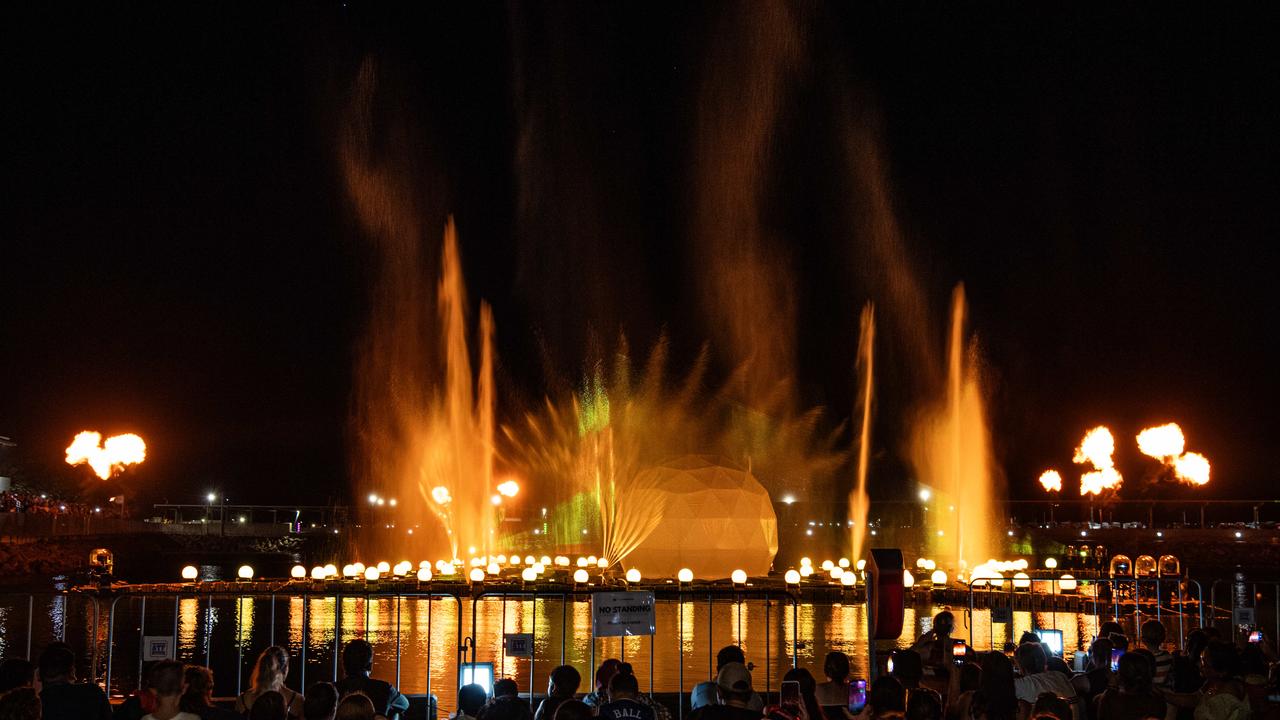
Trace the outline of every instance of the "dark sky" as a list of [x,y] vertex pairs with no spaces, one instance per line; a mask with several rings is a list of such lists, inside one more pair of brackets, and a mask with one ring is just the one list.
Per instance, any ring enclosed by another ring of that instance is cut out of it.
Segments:
[[[396,124],[383,149],[409,166],[427,227],[457,216],[469,291],[495,305],[506,410],[539,398],[550,374],[577,377],[583,357],[623,332],[640,349],[667,331],[677,360],[690,358],[712,332],[693,304],[706,273],[689,262],[694,116],[713,41],[730,6],[429,4],[411,12],[388,2],[343,4],[166,4],[28,9],[7,19],[4,251],[0,252],[0,434],[14,437],[23,463],[58,472],[62,449],[80,428],[140,432],[151,444],[151,460],[128,481],[155,497],[196,502],[209,487],[224,487],[237,499],[326,501],[346,493],[354,348],[366,319],[372,259],[349,204],[337,156],[353,80],[366,57],[377,61],[380,97]],[[940,345],[951,286],[965,281],[989,378],[997,451],[1014,496],[1035,496],[1033,478],[1049,464],[1074,474],[1069,455],[1085,428],[1106,422],[1121,436],[1121,469],[1139,476],[1147,468],[1127,439],[1146,424],[1176,419],[1214,464],[1216,494],[1271,497],[1277,410],[1274,273],[1267,250],[1276,235],[1278,62],[1272,21],[1208,7],[1055,11],[886,2],[804,7],[801,79],[788,89],[774,142],[777,160],[763,199],[776,243],[791,260],[797,291],[797,384],[803,403],[826,405],[831,426],[851,413],[858,310],[869,297],[890,317],[865,240],[847,227],[848,169],[834,155],[852,120],[875,128],[903,250],[927,300],[925,333]],[[881,455],[895,455],[916,372],[889,336],[878,430]]]

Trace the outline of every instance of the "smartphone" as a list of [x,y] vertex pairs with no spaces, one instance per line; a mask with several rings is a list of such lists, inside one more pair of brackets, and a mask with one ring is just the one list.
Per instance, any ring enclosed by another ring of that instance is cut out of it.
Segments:
[[1120,649],[1113,649],[1111,654],[1110,665],[1112,672],[1118,672],[1120,659],[1125,653],[1125,651]]
[[1063,655],[1063,632],[1060,630],[1048,629],[1038,629],[1035,632],[1044,648],[1052,655],[1060,657]]
[[952,659],[955,664],[960,665],[964,663],[967,656],[967,652],[968,648],[963,640],[953,640],[952,651]]
[[781,684],[780,701],[781,706],[794,708],[798,711],[802,704],[800,686],[799,681],[783,681]]
[[892,674],[894,670],[894,662],[893,657],[891,654],[886,661],[886,672]]
[[858,678],[851,682],[849,688],[848,708],[850,713],[856,714],[861,712],[865,707],[867,700],[867,680],[863,678]]
[[1249,633],[1248,640],[1249,643],[1258,643],[1262,642],[1263,634],[1261,630],[1254,630]]

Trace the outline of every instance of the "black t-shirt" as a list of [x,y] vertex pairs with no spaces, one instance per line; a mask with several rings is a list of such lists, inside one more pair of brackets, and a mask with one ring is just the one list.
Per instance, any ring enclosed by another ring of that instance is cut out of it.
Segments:
[[760,712],[741,707],[726,705],[707,705],[696,710],[689,716],[689,720],[760,720],[764,717]]
[[527,702],[516,697],[499,697],[491,700],[479,710],[476,716],[476,720],[530,720],[532,715]]
[[632,699],[622,699],[606,703],[600,707],[598,715],[603,720],[655,720],[655,714],[652,708]]
[[573,698],[556,696],[548,696],[540,704],[534,715],[534,720],[553,720],[559,705]]
[[112,716],[111,706],[105,694],[97,685],[85,683],[70,683],[60,682],[46,685],[41,689],[42,719],[47,720],[109,720]]

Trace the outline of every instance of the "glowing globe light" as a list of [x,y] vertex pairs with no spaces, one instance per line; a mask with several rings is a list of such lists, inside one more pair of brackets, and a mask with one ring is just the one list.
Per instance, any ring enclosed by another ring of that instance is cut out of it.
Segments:
[[589,576],[588,572],[584,569],[579,569],[574,572],[573,577],[574,582],[580,584],[584,584],[588,582]]
[[353,576],[362,576],[366,568],[366,567],[363,563],[357,562],[352,564]]
[[473,568],[469,574],[469,579],[473,582],[482,582],[485,577],[485,571],[481,568]]
[[585,568],[588,564],[587,558],[583,557],[578,557],[576,561],[577,567],[581,568]]
[[482,567],[486,564],[484,558],[476,557],[472,557],[470,560],[471,567]]
[[546,569],[544,564],[540,562],[536,562],[530,567],[534,570],[536,574],[540,575],[545,573]]
[[937,569],[936,561],[929,559],[925,561],[923,568],[930,571]]
[[677,576],[678,581],[682,583],[690,583],[694,578],[692,570],[688,568],[683,568],[678,571]]
[[331,563],[324,566],[325,576],[327,578],[337,577],[339,573],[337,566]]
[[570,561],[568,557],[564,556],[557,556],[554,561],[554,564],[559,567],[567,567],[570,565]]
[[843,557],[838,560],[837,564],[842,568],[846,569],[850,567],[850,559]]
[[423,569],[424,567],[429,568],[433,567],[433,564],[428,560],[424,560],[419,562],[418,567]]
[[248,580],[254,578],[254,568],[248,565],[241,565],[237,572],[238,577],[243,580]]
[[377,566],[367,567],[364,573],[364,577],[366,581],[376,581],[380,578],[381,572]]
[[327,576],[327,572],[323,566],[317,566],[312,568],[310,575],[312,580],[324,580]]
[[1018,570],[1026,570],[1029,566],[1029,562],[1025,559],[1019,559],[1013,562],[1013,567]]
[[731,580],[734,584],[741,585],[747,583],[747,575],[745,571],[740,569],[735,569],[731,574]]
[[539,561],[535,557],[531,555],[526,555],[523,562],[527,565],[532,565]]
[[522,558],[517,554],[510,556],[509,560],[509,564],[513,566],[520,566],[522,563]]
[[806,556],[800,559],[800,566],[810,566],[812,563],[810,558]]
[[835,564],[830,560],[824,560],[821,565],[821,568],[825,571],[829,571],[833,568]]
[[197,567],[189,565],[182,568],[181,574],[182,578],[189,581],[197,579],[199,572]]
[[440,575],[449,576],[454,575],[457,571],[457,566],[451,563],[446,563],[438,569]]
[[588,565],[594,566],[598,563],[598,558],[593,555],[587,557],[587,561]]
[[840,580],[842,586],[851,587],[855,585],[856,581],[856,573],[852,572],[846,572],[841,575]]
[[923,558],[918,558],[915,563],[917,568],[922,569],[925,567],[926,560]]
[[540,557],[538,561],[545,566],[549,566],[553,564],[551,557],[545,555]]
[[904,569],[903,574],[903,584],[904,588],[910,588],[914,587],[915,580],[913,575],[908,570]]
[[1058,567],[1058,563],[1057,559],[1053,557],[1045,558],[1044,565],[1048,569],[1055,569]]
[[489,575],[498,575],[500,572],[500,566],[496,563],[490,563],[485,570]]
[[501,496],[508,497],[514,497],[518,494],[520,487],[518,483],[513,480],[508,480],[497,485],[496,489]]
[[856,562],[855,566],[858,571],[862,571],[865,567],[866,561],[865,559],[860,559]]
[[792,569],[785,572],[784,579],[785,583],[789,585],[796,585],[800,583],[801,579],[801,573],[793,569]]
[[499,564],[503,564],[507,563],[507,556],[504,554],[500,554],[493,560]]
[[641,581],[641,572],[635,568],[627,569],[625,576],[627,582],[632,583],[637,583]]
[[834,566],[828,570],[831,579],[838,580],[841,576],[845,574],[845,570],[838,566]]
[[291,577],[297,579],[305,579],[307,575],[307,569],[301,565],[294,565],[291,570]]
[[609,563],[607,559],[603,557],[597,559],[596,566],[601,569],[606,569],[609,567]]
[[806,578],[810,576],[813,572],[812,566],[806,565],[801,567],[799,572],[801,576]]
[[1077,590],[1077,582],[1071,574],[1065,574],[1061,576],[1059,583],[1059,588],[1063,591],[1069,592]]
[[946,572],[940,569],[933,571],[931,575],[931,581],[933,585],[938,586],[946,585],[948,580]]
[[498,506],[502,504],[503,500],[502,496],[498,494],[491,495],[491,505]]
[[433,573],[429,567],[423,567],[418,569],[417,574],[417,580],[420,582],[428,582],[433,578]]
[[522,580],[526,582],[532,582],[536,580],[539,575],[532,565],[524,569],[521,574]]
[[1019,571],[1015,574],[1012,582],[1015,589],[1027,589],[1031,587],[1031,581],[1027,573]]

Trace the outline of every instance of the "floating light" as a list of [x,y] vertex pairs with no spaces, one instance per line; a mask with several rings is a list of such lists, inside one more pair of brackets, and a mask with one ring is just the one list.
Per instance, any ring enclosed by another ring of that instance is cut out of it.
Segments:
[[473,582],[482,582],[485,577],[485,571],[481,568],[473,568],[469,574],[469,579]]
[[609,563],[607,559],[602,557],[596,561],[596,566],[601,569],[606,569],[609,567]]
[[364,577],[366,581],[376,581],[380,578],[381,572],[377,566],[369,566],[364,573]]
[[237,574],[240,579],[247,580],[254,578],[254,568],[248,565],[242,565],[238,570]]
[[813,566],[805,565],[801,567],[799,572],[801,576],[806,578],[810,576],[813,572]]
[[520,487],[518,483],[513,480],[508,480],[496,486],[497,491],[500,495],[506,497],[514,497],[518,494]]
[[575,565],[580,568],[584,568],[588,565],[588,561],[586,557],[577,557]]
[[199,572],[197,567],[189,565],[182,568],[181,574],[182,578],[189,581],[197,579]]
[[428,567],[420,567],[417,572],[417,580],[420,582],[427,582],[431,580],[433,576],[431,569]]
[[821,568],[825,571],[830,571],[835,564],[830,560],[824,560],[821,565]]
[[801,579],[801,573],[793,569],[791,569],[785,572],[784,579],[787,585],[796,585],[800,583]]
[[564,556],[557,556],[554,561],[554,564],[559,567],[567,567],[570,565],[570,561],[568,557]]
[[312,568],[310,575],[312,580],[324,580],[327,576],[326,569],[322,566],[317,566]]
[[521,574],[522,580],[526,582],[532,582],[536,580],[538,576],[538,573],[532,565],[524,569]]
[[584,569],[579,569],[574,572],[573,577],[574,582],[580,584],[584,584],[588,582],[589,576],[588,572]]
[[337,577],[339,574],[338,568],[333,564],[327,564],[324,566],[325,576],[326,578]]
[[800,560],[800,566],[808,566],[812,564],[810,557],[802,557]]
[[930,578],[933,585],[938,586],[942,586],[947,584],[948,578],[946,572],[940,569],[938,569],[933,571]]
[[307,569],[301,565],[294,565],[291,570],[291,577],[297,579],[305,579],[307,575]]
[[842,568],[846,568],[846,569],[850,567],[850,562],[848,558],[843,557],[838,560],[837,564]]
[[625,577],[628,583],[637,583],[641,581],[641,572],[635,568],[631,568],[626,571]]
[[546,569],[544,564],[540,562],[536,562],[530,567],[534,570],[536,574],[540,575],[545,573]]
[[1045,568],[1050,569],[1056,569],[1058,566],[1058,562],[1056,558],[1052,557],[1045,558],[1044,564]]
[[731,574],[731,581],[737,585],[744,585],[747,581],[747,576],[746,572],[740,569],[735,569]]
[[496,563],[490,563],[485,570],[489,575],[498,575],[500,572],[500,566]]
[[694,577],[692,570],[688,568],[683,568],[678,571],[677,576],[678,581],[682,583],[691,583]]

